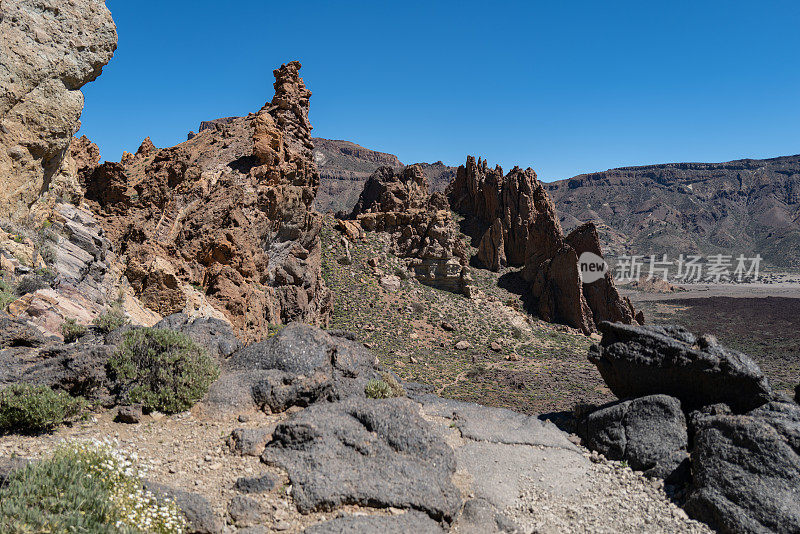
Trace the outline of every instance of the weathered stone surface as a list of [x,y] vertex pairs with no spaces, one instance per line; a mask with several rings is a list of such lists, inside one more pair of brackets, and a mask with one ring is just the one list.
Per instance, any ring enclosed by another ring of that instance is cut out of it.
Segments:
[[[664,395],[652,395],[608,404],[590,413],[578,423],[578,432],[587,447],[599,452],[610,460],[626,460],[631,468],[664,478],[673,483],[682,482],[677,478],[686,474],[688,462],[688,440],[686,419],[681,409],[680,400]],[[680,464],[685,464],[683,469],[679,469]]]
[[353,398],[342,402],[316,404],[304,410],[278,426],[262,456],[263,461],[287,470],[292,484],[295,503],[302,512],[317,510],[331,510],[346,504],[407,508],[423,511],[435,519],[452,518],[461,506],[460,497],[450,478],[455,470],[453,451],[414,410],[410,401],[403,399],[370,400]]
[[325,326],[332,301],[321,277],[320,217],[311,207],[320,180],[313,161],[308,115],[310,94],[299,75],[300,63],[290,62],[275,71],[275,97],[256,114],[208,122],[198,135],[174,147],[154,150],[145,143],[134,164],[102,164],[94,171],[86,183],[86,197],[102,217],[111,241],[127,248],[125,274],[139,298],[163,315],[181,312],[196,316],[214,316],[211,308],[221,314],[247,342],[261,339],[270,324],[288,323],[294,320]]
[[222,520],[215,512],[210,502],[201,495],[184,491],[146,480],[144,487],[159,499],[170,499],[176,503],[186,518],[189,526],[188,532],[195,534],[219,534],[223,532],[224,524]]
[[259,456],[263,451],[265,445],[271,439],[273,428],[242,428],[235,429],[229,437],[227,442],[232,451],[242,455]]
[[30,207],[47,191],[68,197],[77,192],[74,172],[64,171],[62,166],[73,136],[81,126],[79,120],[83,107],[82,86],[96,79],[114,54],[117,42],[116,28],[104,1],[82,0],[66,3],[55,0],[11,0],[3,3],[0,21],[0,55],[2,62],[0,73],[0,172],[4,179],[4,186],[0,192],[0,217],[22,220],[28,216]]
[[395,254],[406,260],[407,266],[422,283],[468,296],[472,294],[471,278],[469,272],[466,244],[459,238],[455,223],[449,211],[446,198],[440,193],[429,194],[427,179],[421,167],[412,164],[400,171],[387,167],[381,167],[368,179],[350,218],[359,222],[363,230],[389,233]]
[[723,414],[695,417],[695,435],[692,455],[693,489],[684,508],[691,516],[707,523],[720,532],[800,532],[800,406],[790,402],[771,402],[744,415]]
[[142,405],[140,404],[129,406],[124,406],[120,407],[114,421],[127,424],[136,424],[140,423],[143,415],[142,410]]
[[261,503],[251,498],[237,494],[228,504],[228,514],[235,526],[246,527],[254,526],[266,521],[269,517]]
[[373,534],[377,533],[388,534],[406,534],[410,533],[427,534],[441,534],[445,532],[438,523],[423,513],[412,510],[400,515],[390,516],[346,516],[314,525],[304,530],[304,534]]
[[670,395],[679,399],[686,410],[718,403],[725,403],[737,410],[744,411],[760,406],[770,400],[773,394],[763,373],[747,355],[721,347],[712,336],[697,336],[678,326],[635,326],[606,322],[599,325],[603,336],[601,343],[590,348],[589,360],[596,365],[606,383],[615,395],[620,398],[660,394]]
[[522,534],[523,530],[505,515],[497,510],[495,506],[485,499],[478,498],[469,500],[465,503],[461,513],[454,524],[454,530],[460,534]]
[[466,217],[462,229],[472,237],[472,242],[478,249],[475,260],[484,267],[497,271],[504,265],[523,266],[522,275],[531,285],[532,306],[545,321],[565,323],[589,335],[602,320],[622,321],[629,324],[635,321],[635,313],[629,301],[620,297],[609,274],[602,280],[589,284],[582,284],[578,264],[580,253],[590,250],[601,256],[598,237],[593,225],[582,226],[565,238],[558,220],[554,204],[531,168],[523,170],[516,167],[504,176],[501,168],[489,169],[485,161],[468,156],[466,165],[459,167],[456,178],[446,190],[452,208]]
[[241,477],[236,480],[234,487],[239,492],[248,494],[251,493],[266,493],[272,490],[277,485],[277,481],[276,477],[268,473],[257,477]]

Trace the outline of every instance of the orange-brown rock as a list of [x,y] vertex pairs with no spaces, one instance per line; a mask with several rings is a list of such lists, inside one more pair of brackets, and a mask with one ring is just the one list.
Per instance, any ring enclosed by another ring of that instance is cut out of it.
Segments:
[[521,267],[521,276],[531,284],[530,293],[533,307],[544,320],[565,323],[588,334],[602,321],[621,321],[629,324],[635,321],[635,312],[629,300],[621,297],[615,288],[610,274],[592,284],[582,284],[578,259],[583,252],[592,252],[602,257],[596,230],[593,225],[581,226],[565,238],[558,220],[554,204],[532,170],[515,167],[505,177],[500,166],[490,169],[485,161],[469,156],[465,165],[458,168],[456,178],[447,189],[451,207],[466,217],[462,226],[477,246],[476,262],[495,272],[505,265]]
[[358,221],[364,230],[390,233],[394,253],[406,260],[408,267],[422,283],[471,297],[472,291],[471,278],[469,272],[467,247],[459,236],[445,196],[440,193],[429,194],[427,179],[421,167],[412,165],[400,170],[385,166],[377,169],[367,181],[350,218]]
[[269,324],[299,321],[320,325],[327,324],[332,299],[321,277],[320,215],[310,209],[320,180],[313,161],[308,114],[310,94],[299,75],[300,64],[294,61],[275,70],[275,97],[256,114],[205,122],[198,135],[172,148],[155,149],[146,139],[136,156],[137,164],[108,163],[98,166],[86,184],[86,197],[103,217],[109,237],[121,246],[127,260],[126,275],[142,300],[163,314],[186,310],[199,290],[214,308],[220,311],[248,341],[263,337]]

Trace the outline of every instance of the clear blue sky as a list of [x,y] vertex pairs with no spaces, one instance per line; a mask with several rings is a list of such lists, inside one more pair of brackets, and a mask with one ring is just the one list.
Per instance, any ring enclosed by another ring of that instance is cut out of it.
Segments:
[[97,81],[84,87],[86,98],[82,131],[100,145],[103,158],[118,161],[123,150],[134,151],[146,135],[159,147],[182,142],[201,120],[256,111],[272,97],[272,69],[295,58],[303,63],[302,75],[312,91],[311,116],[315,136],[354,141],[369,148],[394,153],[405,163],[442,160],[451,166],[463,163],[467,154],[488,158],[490,164],[532,166],[544,181],[620,166],[678,161],[723,161],[745,157],[759,158],[800,153],[800,1],[630,1],[435,2],[261,1],[107,0],[120,33],[117,54]]

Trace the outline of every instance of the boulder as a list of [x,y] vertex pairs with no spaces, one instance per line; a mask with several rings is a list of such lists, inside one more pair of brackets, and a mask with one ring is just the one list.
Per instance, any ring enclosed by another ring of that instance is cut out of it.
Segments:
[[673,326],[636,326],[605,322],[599,325],[603,340],[590,348],[588,359],[596,365],[605,382],[618,398],[635,397],[660,394],[676,397],[687,410],[723,402],[740,413],[755,408],[769,401],[773,395],[766,378],[757,365],[745,354],[722,347],[712,336],[697,336],[681,327]]
[[588,448],[595,450],[612,460],[626,460],[633,469],[643,471],[650,476],[661,478],[672,484],[683,482],[688,473],[688,440],[686,419],[679,400],[665,395],[652,395],[629,400],[614,402],[603,406],[580,419],[577,426],[577,432]]
[[145,481],[144,489],[150,492],[159,500],[171,500],[178,506],[188,522],[188,534],[221,534],[224,529],[224,523],[214,510],[212,504],[203,496],[149,481]]
[[22,220],[28,217],[31,207],[44,192],[52,192],[53,196],[80,197],[73,165],[65,165],[71,140],[80,127],[80,118],[84,101],[80,88],[97,78],[113,56],[117,43],[116,28],[104,1],[81,0],[65,3],[58,0],[17,0],[3,3],[3,14],[0,18],[0,55],[3,67],[0,71],[0,116],[2,120],[0,131],[0,171],[4,186],[0,191],[0,218]]
[[241,477],[236,480],[234,487],[237,491],[247,494],[254,493],[267,493],[277,486],[277,478],[269,473],[256,477]]
[[321,510],[332,510],[347,504],[377,507],[393,507],[423,511],[436,520],[453,518],[462,505],[459,493],[451,479],[456,467],[453,451],[433,428],[418,414],[418,410],[410,400],[397,398],[380,400],[352,398],[341,402],[315,404],[278,425],[262,456],[262,461],[286,470],[291,481],[293,498],[299,510],[304,513]]
[[230,500],[227,510],[232,523],[239,527],[251,527],[265,522],[270,518],[260,502],[252,498],[241,495],[237,495]]
[[800,406],[789,401],[768,403],[743,415],[726,413],[697,414],[694,419],[694,446],[692,453],[693,486],[684,508],[690,516],[707,523],[720,532],[754,533],[769,532],[800,532]]

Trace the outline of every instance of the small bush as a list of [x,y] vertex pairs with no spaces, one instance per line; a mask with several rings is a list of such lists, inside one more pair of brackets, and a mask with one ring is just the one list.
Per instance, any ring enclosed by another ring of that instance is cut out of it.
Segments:
[[14,294],[10,286],[4,281],[0,278],[0,310],[4,309],[9,303],[14,301],[17,297]]
[[405,391],[400,383],[388,372],[381,372],[381,379],[376,379],[370,380],[365,388],[365,393],[368,398],[381,399],[405,396]]
[[119,307],[112,307],[105,312],[94,319],[92,324],[97,327],[101,333],[106,334],[129,323],[131,321]]
[[26,384],[15,384],[0,390],[0,433],[13,432],[33,433],[51,430],[59,425],[76,419],[83,414],[87,403],[81,398],[74,398],[62,391],[55,391],[46,386],[37,386]]
[[140,402],[147,410],[156,410],[166,413],[177,413],[188,409],[203,397],[210,386],[219,376],[219,367],[207,353],[182,333],[164,329],[143,329],[126,332],[120,349],[109,362],[112,373],[122,396],[129,402]]
[[186,531],[187,522],[173,501],[160,502],[150,493],[143,489],[141,477],[145,474],[136,466],[137,456],[121,454],[109,444],[96,441],[77,441],[59,445],[52,457],[13,473],[7,486],[0,490],[0,531],[18,533],[47,532],[120,533],[151,532],[161,534],[177,534]]
[[60,330],[61,333],[64,338],[64,343],[72,343],[87,333],[88,328],[84,325],[78,324],[75,319],[69,318],[61,325]]

